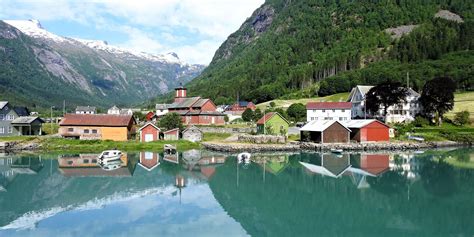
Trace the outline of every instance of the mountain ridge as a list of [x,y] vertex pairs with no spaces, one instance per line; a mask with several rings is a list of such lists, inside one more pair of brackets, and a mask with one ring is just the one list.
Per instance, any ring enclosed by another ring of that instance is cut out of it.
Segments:
[[[0,69],[0,91],[4,91],[2,100],[10,100],[16,104],[45,107],[52,105],[61,105],[65,99],[69,108],[78,105],[95,105],[101,107],[107,107],[115,104],[123,106],[129,106],[142,103],[148,99],[167,92],[173,88],[192,79],[202,71],[203,65],[183,63],[175,53],[163,55],[157,55],[129,50],[109,45],[102,41],[76,39],[59,36],[43,29],[39,21],[32,20],[28,21],[0,21],[0,61],[4,62]],[[66,95],[61,91],[69,91]],[[27,96],[25,92],[32,94]]]

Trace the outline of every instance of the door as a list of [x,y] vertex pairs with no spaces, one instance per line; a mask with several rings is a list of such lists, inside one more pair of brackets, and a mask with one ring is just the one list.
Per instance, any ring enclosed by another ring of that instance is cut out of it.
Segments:
[[211,123],[214,124],[215,124],[215,117],[213,115],[211,118]]
[[153,134],[145,134],[145,142],[149,142],[153,141]]

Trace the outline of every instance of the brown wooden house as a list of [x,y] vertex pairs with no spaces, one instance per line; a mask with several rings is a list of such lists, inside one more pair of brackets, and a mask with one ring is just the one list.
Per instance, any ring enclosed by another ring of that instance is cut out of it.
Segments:
[[300,129],[301,135],[301,139],[304,141],[308,141],[320,143],[350,143],[350,134],[351,130],[338,121],[328,120],[319,120],[317,121],[312,121],[310,122]]

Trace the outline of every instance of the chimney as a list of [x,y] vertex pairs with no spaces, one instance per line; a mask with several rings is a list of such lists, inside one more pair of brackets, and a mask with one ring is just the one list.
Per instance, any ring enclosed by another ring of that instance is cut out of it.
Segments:
[[175,97],[174,102],[176,103],[181,102],[185,97],[186,99],[187,93],[187,89],[182,86],[182,84],[181,83],[180,87],[175,88]]

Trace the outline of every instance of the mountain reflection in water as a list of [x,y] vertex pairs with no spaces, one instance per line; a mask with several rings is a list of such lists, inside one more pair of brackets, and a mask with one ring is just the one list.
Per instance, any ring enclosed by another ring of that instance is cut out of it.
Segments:
[[103,236],[132,235],[139,233],[144,236],[167,235],[196,236],[376,236],[384,235],[391,236],[472,236],[474,232],[472,221],[474,217],[474,170],[451,165],[455,164],[468,167],[474,163],[474,149],[458,149],[454,150],[427,151],[422,154],[414,153],[355,153],[338,155],[326,153],[293,153],[252,154],[252,164],[238,164],[235,156],[196,150],[167,154],[151,152],[128,153],[121,160],[120,168],[109,171],[103,170],[97,163],[97,154],[49,155],[3,155],[0,159],[0,236],[49,235]]

